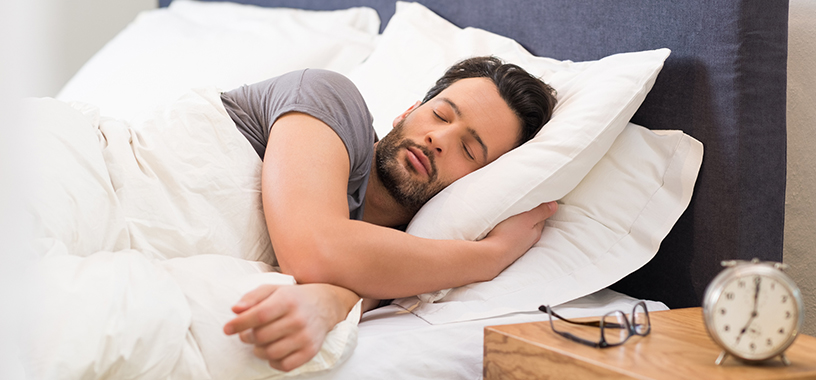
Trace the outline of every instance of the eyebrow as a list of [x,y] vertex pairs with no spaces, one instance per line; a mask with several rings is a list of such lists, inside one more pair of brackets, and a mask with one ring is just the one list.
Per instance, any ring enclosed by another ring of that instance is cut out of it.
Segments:
[[[483,141],[477,131],[469,127],[467,129],[468,133],[472,136],[481,147],[483,152],[483,159],[485,163],[487,162],[488,152],[488,148]],[[461,118],[462,114],[457,105],[451,100],[445,97],[441,97],[440,99],[449,105],[453,110],[456,115]]]

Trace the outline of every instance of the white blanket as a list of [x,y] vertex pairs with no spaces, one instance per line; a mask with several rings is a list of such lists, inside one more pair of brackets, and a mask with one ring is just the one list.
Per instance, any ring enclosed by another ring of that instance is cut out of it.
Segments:
[[229,379],[267,379],[327,369],[346,359],[356,344],[359,305],[328,336],[319,354],[305,365],[285,375],[252,355],[252,347],[222,333],[223,325],[235,315],[229,309],[242,295],[261,284],[294,284],[292,277],[273,272],[273,254],[263,218],[260,194],[260,160],[227,115],[214,88],[194,92],[132,124],[100,117],[96,108],[79,104],[70,105],[51,99],[29,100],[25,127],[34,129],[40,158],[37,184],[27,204],[36,219],[34,248],[42,257],[39,267],[40,314],[33,320],[34,331],[22,361],[31,378],[58,379],[136,378]]

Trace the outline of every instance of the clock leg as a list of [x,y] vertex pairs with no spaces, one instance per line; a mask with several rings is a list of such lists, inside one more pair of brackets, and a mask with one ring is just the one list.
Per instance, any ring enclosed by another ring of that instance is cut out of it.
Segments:
[[791,363],[787,358],[784,353],[783,353],[779,355],[781,360],[785,366],[790,366],[791,364]]
[[723,362],[728,355],[726,351],[722,351],[717,359],[716,358],[715,365],[722,365]]

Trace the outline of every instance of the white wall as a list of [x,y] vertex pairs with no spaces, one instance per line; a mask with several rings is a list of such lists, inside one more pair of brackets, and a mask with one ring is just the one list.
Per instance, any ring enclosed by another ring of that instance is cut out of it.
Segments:
[[806,306],[806,316],[804,332],[809,335],[816,335],[816,106],[816,39],[816,0],[791,0],[789,18],[788,84],[787,101],[787,133],[788,149],[786,207],[784,253],[784,262],[791,266],[789,272],[802,290]]
[[[0,248],[0,316],[0,379],[16,379],[24,377],[20,368],[14,360],[16,344],[21,337],[20,330],[26,318],[21,317],[22,302],[26,297],[28,286],[25,273],[31,260],[22,251],[26,228],[22,222],[22,212],[18,198],[26,186],[26,169],[16,162],[25,148],[19,142],[26,141],[25,131],[15,128],[17,116],[16,94],[22,91],[26,84],[36,80],[26,64],[35,61],[36,49],[26,48],[35,35],[36,30],[30,27],[33,11],[31,5],[22,1],[0,1],[0,77]],[[23,40],[13,36],[31,36]]]
[[[42,47],[38,53],[45,61],[30,61],[35,66],[30,70],[37,73],[40,79],[29,85],[26,91],[35,96],[55,96],[59,90],[67,81],[91,56],[135,18],[140,11],[157,7],[158,0],[27,0],[2,0],[27,4],[32,11],[38,34],[33,41],[30,36],[23,35],[33,42],[35,46]],[[42,62],[46,62],[46,68]]]
[[0,334],[0,379],[11,380],[25,377],[15,358],[16,340],[23,335],[30,316],[37,303],[28,297],[34,284],[28,271],[33,258],[23,250],[26,239],[26,218],[18,198],[32,183],[24,153],[30,151],[26,146],[32,143],[32,136],[23,128],[16,128],[20,98],[26,96],[54,96],[64,84],[94,52],[98,50],[142,10],[157,7],[157,0],[1,0],[0,5],[0,248]]

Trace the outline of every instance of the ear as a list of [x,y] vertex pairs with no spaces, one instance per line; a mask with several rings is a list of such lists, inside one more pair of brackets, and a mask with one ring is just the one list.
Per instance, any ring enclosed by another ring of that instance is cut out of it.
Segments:
[[410,113],[420,105],[421,105],[421,101],[417,101],[410,107],[404,112],[396,117],[392,123],[392,127],[394,127],[400,122],[406,118]]

